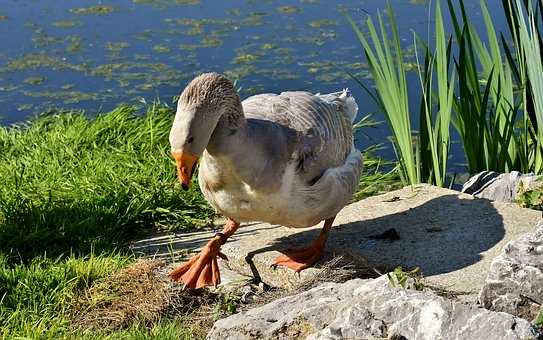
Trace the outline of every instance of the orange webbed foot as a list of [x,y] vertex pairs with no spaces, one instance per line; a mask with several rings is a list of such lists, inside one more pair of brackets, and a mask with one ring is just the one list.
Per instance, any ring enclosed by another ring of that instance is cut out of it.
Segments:
[[303,270],[311,266],[319,260],[323,252],[324,246],[317,246],[314,244],[310,246],[303,248],[293,248],[282,251],[286,254],[278,257],[273,262],[272,266],[285,266],[292,269],[298,273]]
[[220,282],[220,274],[217,260],[217,256],[227,260],[226,256],[220,252],[221,241],[218,239],[212,239],[202,250],[199,254],[194,256],[188,261],[173,271],[169,275],[173,281],[184,282],[184,287],[187,288],[197,289],[207,286],[217,286]]

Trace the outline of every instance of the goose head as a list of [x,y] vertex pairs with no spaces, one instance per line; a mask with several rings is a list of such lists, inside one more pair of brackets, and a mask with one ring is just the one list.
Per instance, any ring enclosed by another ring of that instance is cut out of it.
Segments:
[[184,190],[188,190],[198,160],[201,156],[209,143],[212,135],[221,120],[228,124],[235,124],[242,113],[239,96],[232,82],[222,75],[215,73],[205,73],[193,79],[184,90],[179,98],[176,113],[169,137],[172,155],[176,162],[178,178]]

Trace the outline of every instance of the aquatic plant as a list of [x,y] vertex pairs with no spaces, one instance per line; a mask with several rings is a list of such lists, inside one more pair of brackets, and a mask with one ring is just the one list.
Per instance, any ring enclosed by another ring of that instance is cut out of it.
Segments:
[[[369,33],[364,33],[352,19],[348,18],[364,50],[375,86],[375,93],[365,86],[361,80],[353,75],[354,78],[376,102],[385,116],[393,134],[393,145],[399,160],[401,172],[405,182],[415,184],[423,181],[443,186],[445,182],[450,140],[449,128],[451,120],[454,83],[454,74],[449,71],[451,41],[445,36],[442,16],[439,3],[435,12],[436,44],[435,54],[426,45],[424,69],[419,66],[419,74],[421,81],[420,131],[417,136],[413,132],[406,76],[405,58],[400,42],[398,30],[391,5],[388,3],[387,10],[392,36],[387,32],[383,18],[378,13],[379,34],[370,16],[365,22]],[[438,101],[434,103],[432,81],[434,74],[437,79],[437,87]]]
[[80,15],[85,15],[92,14],[103,15],[108,14],[114,11],[115,9],[114,7],[105,5],[98,5],[96,6],[74,8],[70,10],[72,13]]
[[[486,29],[486,44],[476,31],[466,12],[463,0],[459,1],[460,17],[452,1],[448,0],[448,7],[454,29],[454,36],[458,44],[453,46],[450,35],[444,29],[439,0],[435,10],[435,42],[424,42],[420,37],[416,38],[416,67],[420,81],[419,131],[414,133],[407,91],[405,56],[401,48],[397,28],[391,6],[387,6],[391,35],[387,31],[379,13],[378,19],[380,30],[379,36],[371,18],[366,21],[367,32],[363,32],[350,17],[350,22],[360,41],[368,61],[375,88],[375,94],[355,75],[355,79],[377,103],[385,115],[393,134],[393,144],[406,183],[428,182],[441,186],[445,185],[450,139],[450,127],[451,123],[458,132],[463,145],[470,173],[488,170],[504,172],[514,170],[543,173],[543,57],[540,49],[543,43],[541,32],[541,20],[537,15],[543,8],[543,2],[521,1],[503,1],[503,8],[508,20],[513,43],[510,47],[503,34],[497,35],[485,0],[481,0],[480,4]],[[426,57],[422,64],[419,58],[420,49]],[[434,51],[430,50],[429,45],[434,45]]]

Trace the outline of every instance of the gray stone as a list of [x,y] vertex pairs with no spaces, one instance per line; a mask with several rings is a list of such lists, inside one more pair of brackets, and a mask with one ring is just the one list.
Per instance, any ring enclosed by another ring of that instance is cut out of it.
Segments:
[[492,310],[505,312],[526,318],[530,320],[536,316],[543,302],[543,222],[541,222],[536,230],[508,243],[502,252],[492,263],[485,283],[481,290],[479,298],[484,307]]
[[449,301],[430,292],[410,290],[391,286],[386,275],[374,280],[365,280],[357,279],[341,283],[326,283],[305,292],[274,301],[266,305],[225,318],[216,322],[208,335],[208,340],[221,339],[290,339],[296,338],[317,339],[377,339],[381,338],[436,339],[534,339],[541,335],[527,321],[505,313],[494,312]]
[[469,179],[464,185],[462,189],[463,193],[471,194],[479,198],[483,198],[495,201],[508,202],[515,202],[520,188],[530,188],[542,185],[538,182],[539,176],[532,174],[521,174],[520,172],[514,171],[508,173],[500,174],[496,172],[488,171],[484,171]]
[[[487,201],[454,191],[422,184],[413,188],[409,187],[383,195],[371,197],[348,205],[338,215],[331,231],[323,259],[313,268],[306,269],[299,275],[286,268],[269,268],[273,260],[284,248],[305,246],[317,236],[321,226],[303,229],[295,229],[261,223],[244,224],[221,249],[230,259],[220,264],[242,274],[260,278],[271,286],[291,288],[321,273],[322,264],[341,254],[356,267],[373,266],[384,272],[398,265],[408,268],[420,267],[429,284],[442,286],[448,289],[478,294],[486,278],[491,261],[499,254],[506,243],[534,229],[542,214],[533,210],[520,208],[517,204]],[[186,234],[165,235],[135,243],[132,248],[137,253],[178,260],[177,255],[197,250],[208,241],[215,231],[208,230]],[[399,239],[392,233],[383,233],[393,228]]]

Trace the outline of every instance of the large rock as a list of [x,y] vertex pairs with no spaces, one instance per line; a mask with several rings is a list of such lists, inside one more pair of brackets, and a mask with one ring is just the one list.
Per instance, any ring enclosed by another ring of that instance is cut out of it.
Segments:
[[302,293],[274,301],[266,305],[217,321],[208,335],[208,339],[291,339],[296,338],[319,339],[376,339],[381,338],[414,339],[535,339],[540,335],[527,321],[505,313],[494,312],[449,301],[430,292],[413,291],[391,286],[386,275],[374,280],[365,280],[355,279],[342,284],[328,283]]
[[[330,234],[324,258],[314,267],[303,271],[299,276],[291,270],[283,268],[271,269],[270,264],[285,248],[305,246],[317,236],[321,226],[303,229],[294,229],[262,223],[244,224],[221,249],[229,258],[229,262],[220,264],[242,274],[256,277],[271,285],[290,288],[320,273],[320,266],[336,255],[343,255],[357,267],[370,266],[379,268],[382,272],[399,265],[406,267],[420,267],[429,284],[443,286],[449,289],[478,294],[486,278],[491,261],[499,254],[506,243],[534,229],[541,216],[541,212],[520,208],[516,204],[487,201],[454,191],[422,184],[414,188],[409,187],[383,195],[372,197],[350,204],[339,213]],[[166,235],[138,242],[133,245],[134,251],[171,259],[180,253],[186,255],[187,250],[196,250],[208,241],[215,231],[205,231],[186,234]]]
[[543,302],[543,221],[535,231],[527,234],[518,239],[507,244],[501,254],[492,262],[488,276],[482,289],[479,298],[484,307],[493,310],[506,312],[532,320],[535,317]]
[[539,176],[531,174],[522,174],[517,171],[502,174],[490,171],[484,171],[470,178],[464,185],[462,189],[462,192],[474,195],[479,198],[483,198],[495,201],[508,202],[515,202],[521,187],[527,189],[537,187],[541,187],[541,183],[539,183]]

